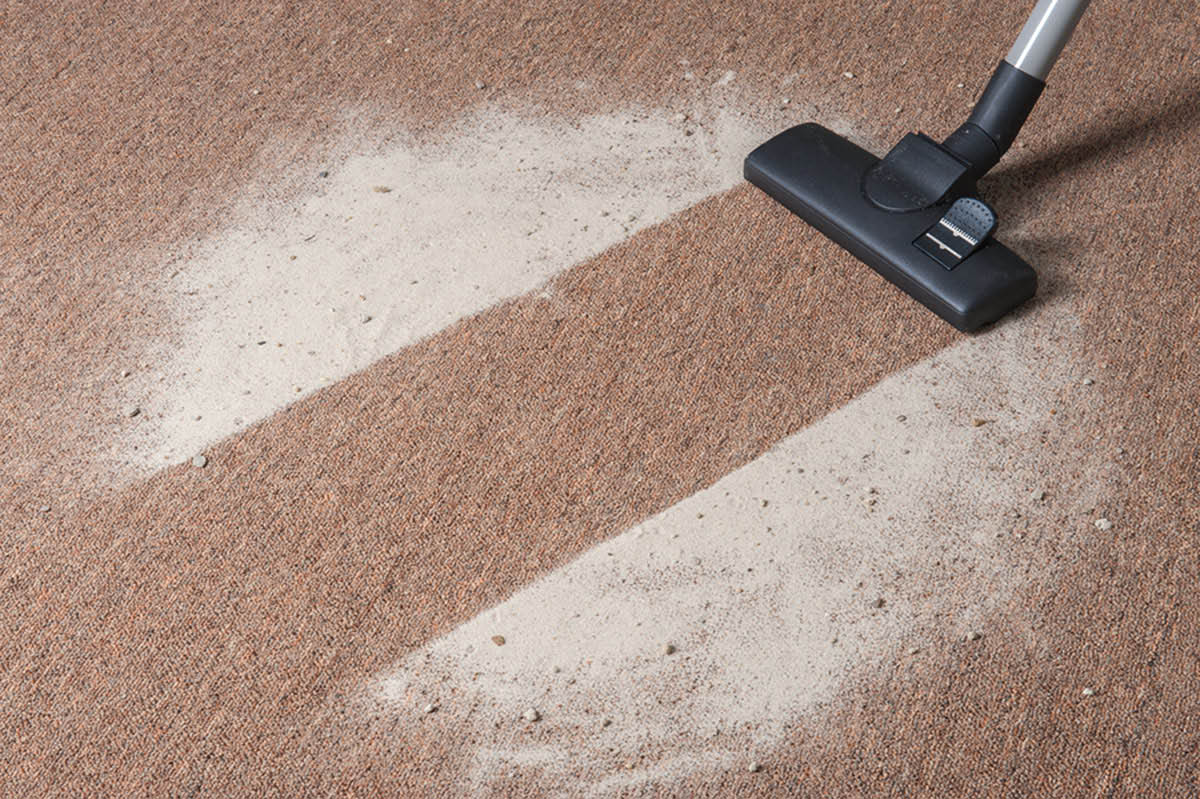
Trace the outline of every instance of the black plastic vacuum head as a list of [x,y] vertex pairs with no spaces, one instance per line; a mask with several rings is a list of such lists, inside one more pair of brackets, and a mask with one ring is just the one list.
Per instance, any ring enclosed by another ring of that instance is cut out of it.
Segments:
[[[982,200],[972,197],[977,172],[970,163],[925,136],[910,133],[883,160],[818,124],[795,126],[764,143],[747,157],[744,168],[747,179],[961,331],[972,331],[997,319],[1035,294],[1038,280],[1033,269],[1008,248],[991,238],[996,216]],[[966,124],[955,136],[974,136],[976,131]],[[981,147],[991,147],[987,139],[980,139]]]
[[1003,158],[1045,88],[1045,80],[1091,0],[1039,0],[1013,46],[999,64],[967,120],[941,144],[920,133],[907,135],[881,159],[823,127],[808,123],[785,131],[754,150],[745,161],[746,178],[960,330],[972,331],[995,320],[1035,294],[1038,280],[1031,267],[991,237],[997,223],[994,211],[974,195],[976,181]]

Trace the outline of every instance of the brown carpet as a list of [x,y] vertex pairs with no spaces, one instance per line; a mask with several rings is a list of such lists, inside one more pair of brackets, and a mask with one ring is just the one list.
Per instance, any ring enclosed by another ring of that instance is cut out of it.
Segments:
[[[529,295],[487,310],[211,448],[206,469],[177,466],[116,490],[95,457],[114,431],[115,374],[173,336],[169,313],[141,289],[184,261],[198,236],[219,227],[236,190],[332,147],[328,126],[351,106],[381,138],[403,128],[431,135],[474,106],[535,106],[557,116],[628,107],[673,107],[697,90],[663,67],[684,60],[709,83],[733,69],[750,106],[777,105],[780,75],[800,75],[788,92],[871,141],[887,143],[912,126],[943,134],[958,122],[1021,23],[1024,3],[980,11],[965,3],[695,4],[317,4],[298,11],[281,6],[80,4],[65,12],[23,5],[0,11],[2,139],[8,189],[0,199],[0,443],[0,519],[3,523],[0,758],[4,795],[453,795],[467,742],[371,716],[355,698],[364,680],[593,545],[691,494],[899,370],[962,339],[747,186],[719,195],[559,276],[551,300]],[[1051,299],[1069,306],[1081,331],[1055,347],[1097,380],[1091,391],[1047,384],[1060,401],[1037,449],[1011,455],[1042,470],[1051,497],[1104,489],[1105,532],[1086,519],[1047,514],[1027,529],[1055,568],[1029,585],[975,646],[947,645],[912,669],[858,669],[830,709],[803,720],[760,772],[707,770],[640,788],[669,795],[928,796],[1189,796],[1199,794],[1200,679],[1197,535],[1200,531],[1200,357],[1195,187],[1200,177],[1200,75],[1192,7],[1160,1],[1129,7],[1099,0],[1086,18],[1022,139],[986,185],[1007,242],[1040,269],[1043,297],[1020,313],[1036,317]],[[502,795],[574,794],[582,783],[547,784],[533,766],[479,790]],[[1063,529],[1079,527],[1087,542],[1059,549]]]

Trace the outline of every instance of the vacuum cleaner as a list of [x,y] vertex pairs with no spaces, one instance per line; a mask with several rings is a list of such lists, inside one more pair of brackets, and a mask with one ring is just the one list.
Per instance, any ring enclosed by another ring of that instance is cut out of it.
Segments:
[[1039,0],[1007,57],[998,66],[966,122],[941,143],[922,133],[908,133],[882,159],[816,123],[801,124],[784,131],[755,149],[744,161],[745,178],[959,330],[970,332],[994,321],[1036,294],[1037,274],[1024,260],[993,237],[998,219],[993,209],[977,196],[977,182],[1008,150],[1045,87],[1045,80],[1091,0]]

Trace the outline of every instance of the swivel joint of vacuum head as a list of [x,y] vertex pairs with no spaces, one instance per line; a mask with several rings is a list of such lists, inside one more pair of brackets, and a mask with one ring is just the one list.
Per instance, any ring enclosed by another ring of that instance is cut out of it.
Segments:
[[1044,81],[1025,73],[1005,61],[1001,61],[967,121],[944,141],[945,147],[969,163],[971,173],[976,181],[993,167],[1009,149],[1045,88]]

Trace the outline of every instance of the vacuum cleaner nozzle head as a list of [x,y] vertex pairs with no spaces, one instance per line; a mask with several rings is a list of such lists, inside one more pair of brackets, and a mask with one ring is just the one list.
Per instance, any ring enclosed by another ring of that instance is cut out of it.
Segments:
[[744,177],[961,331],[972,331],[995,320],[1035,294],[1038,280],[1033,269],[1008,248],[991,238],[996,216],[986,204],[973,197],[975,173],[971,165],[927,137],[910,134],[882,160],[822,126],[810,123],[791,128],[758,147],[745,159]]

